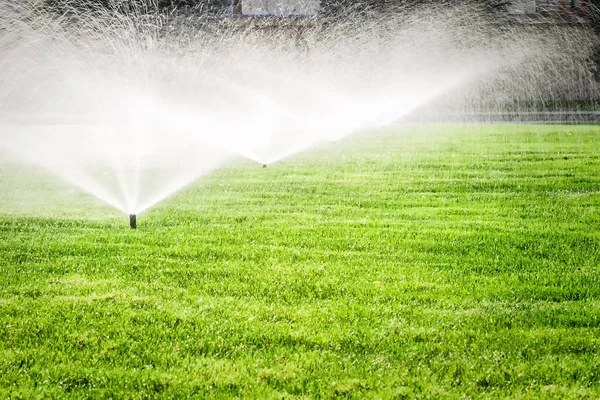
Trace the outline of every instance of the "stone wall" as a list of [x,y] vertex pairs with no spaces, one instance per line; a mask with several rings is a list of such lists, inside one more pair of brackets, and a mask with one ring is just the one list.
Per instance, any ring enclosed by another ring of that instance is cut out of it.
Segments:
[[320,0],[241,0],[241,11],[242,15],[266,15],[289,16],[300,16],[315,15],[319,12],[320,4]]
[[530,14],[542,12],[554,12],[558,11],[569,12],[570,10],[575,11],[579,11],[586,8],[589,4],[589,1],[583,0],[513,0],[508,6],[509,12],[513,14]]

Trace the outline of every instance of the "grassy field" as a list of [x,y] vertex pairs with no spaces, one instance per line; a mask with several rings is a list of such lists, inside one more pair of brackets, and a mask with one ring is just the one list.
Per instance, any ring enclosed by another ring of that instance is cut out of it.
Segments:
[[359,136],[266,168],[244,162],[222,169],[139,217],[137,232],[128,229],[128,219],[80,193],[69,192],[32,172],[3,167],[0,176],[0,398],[225,398],[470,398],[600,398],[600,126],[414,126]]

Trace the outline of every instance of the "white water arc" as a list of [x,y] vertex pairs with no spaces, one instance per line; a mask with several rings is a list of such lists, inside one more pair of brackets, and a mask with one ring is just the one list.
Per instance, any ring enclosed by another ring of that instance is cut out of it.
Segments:
[[[247,30],[201,18],[192,26],[174,17],[168,21],[159,14],[122,13],[114,10],[98,14],[82,12],[62,16],[41,12],[10,21],[0,20],[0,129],[0,147],[12,152],[23,162],[39,165],[123,212],[128,214],[143,212],[239,154],[262,164],[271,164],[315,146],[340,139],[357,131],[386,125],[441,96],[459,95],[461,88],[485,82],[496,91],[495,81],[507,88],[538,88],[546,82],[543,77],[513,74],[515,70],[534,70],[528,62],[535,56],[535,66],[551,52],[523,33],[500,34],[482,19],[441,8],[432,13],[406,12],[377,19],[352,21],[323,28],[307,28],[307,47],[300,50],[287,24],[268,29],[250,24]],[[0,12],[7,7],[7,0],[0,0]]]
[[169,60],[145,60],[148,54],[133,43],[133,55],[123,55],[125,48],[107,49],[107,40],[115,39],[109,35],[97,39],[65,33],[56,40],[43,26],[20,25],[6,35],[15,34],[12,42],[4,38],[3,42],[12,44],[0,57],[2,70],[9,83],[1,91],[2,108],[0,148],[13,154],[21,161],[38,165],[125,213],[140,213],[198,178],[223,164],[231,155],[209,146],[198,131],[218,134],[212,125],[204,125],[195,118],[191,124],[174,119],[182,113],[173,110],[171,99],[161,93],[161,86],[148,80],[149,75],[163,73]]

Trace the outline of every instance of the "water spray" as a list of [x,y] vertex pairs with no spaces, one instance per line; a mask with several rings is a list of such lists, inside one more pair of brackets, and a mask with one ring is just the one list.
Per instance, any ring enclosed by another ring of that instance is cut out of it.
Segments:
[[[519,104],[536,104],[573,99],[597,99],[600,92],[589,63],[589,50],[598,40],[583,22],[541,29],[510,22],[496,21],[469,6],[433,6],[429,4],[381,13],[357,13],[349,19],[282,17],[216,19],[200,10],[194,15],[164,14],[110,6],[102,10],[65,6],[65,14],[32,6],[21,18],[3,18],[20,4],[36,3],[28,1],[0,0],[0,75],[12,83],[0,86],[0,146],[24,162],[35,164],[130,215],[130,228],[137,229],[136,213],[144,211],[229,161],[232,155],[240,154],[267,169],[266,160],[276,162],[329,141],[340,144],[348,134],[377,128],[414,112],[415,117],[501,111]],[[251,14],[243,5],[266,2],[233,0],[233,15]],[[318,4],[316,0],[287,3],[285,13],[299,12],[290,3]],[[235,110],[236,118],[223,118]]]

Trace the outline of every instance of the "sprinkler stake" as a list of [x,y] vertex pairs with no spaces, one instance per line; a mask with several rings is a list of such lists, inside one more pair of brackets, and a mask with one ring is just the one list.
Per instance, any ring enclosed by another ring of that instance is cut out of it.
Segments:
[[130,225],[131,229],[135,229],[137,228],[136,215],[137,214],[130,214]]

